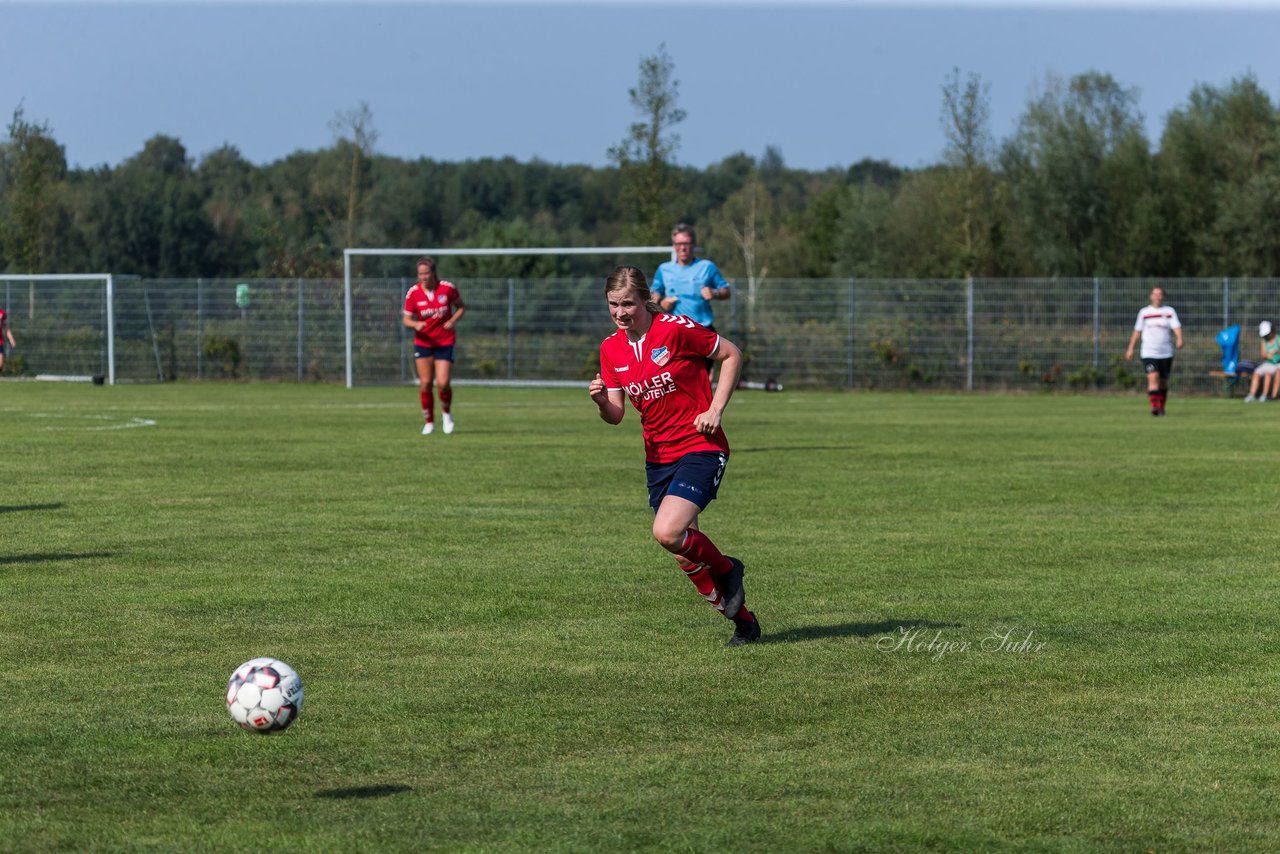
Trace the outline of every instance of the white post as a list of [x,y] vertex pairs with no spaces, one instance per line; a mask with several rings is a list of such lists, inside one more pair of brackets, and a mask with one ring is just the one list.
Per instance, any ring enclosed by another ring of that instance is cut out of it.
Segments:
[[108,383],[113,386],[116,382],[114,342],[114,282],[112,274],[108,274],[106,278],[105,291],[106,303]]
[[352,290],[350,264],[350,250],[344,250],[344,295],[346,386],[349,389],[353,388],[353,351],[352,338],[353,330],[352,307]]

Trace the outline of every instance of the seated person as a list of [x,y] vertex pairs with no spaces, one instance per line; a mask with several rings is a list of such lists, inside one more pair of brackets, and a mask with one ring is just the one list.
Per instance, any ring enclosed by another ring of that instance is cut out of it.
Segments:
[[1259,326],[1261,360],[1253,372],[1249,394],[1245,397],[1245,402],[1274,400],[1280,395],[1280,337],[1271,321],[1262,321]]

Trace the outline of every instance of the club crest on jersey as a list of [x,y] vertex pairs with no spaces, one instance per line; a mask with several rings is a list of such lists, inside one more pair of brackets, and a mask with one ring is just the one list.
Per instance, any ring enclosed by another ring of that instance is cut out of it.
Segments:
[[664,346],[653,349],[650,354],[653,362],[660,367],[666,365],[670,359],[670,351],[668,347]]
[[438,302],[442,304],[446,303],[446,295],[442,294],[440,294],[437,298]]

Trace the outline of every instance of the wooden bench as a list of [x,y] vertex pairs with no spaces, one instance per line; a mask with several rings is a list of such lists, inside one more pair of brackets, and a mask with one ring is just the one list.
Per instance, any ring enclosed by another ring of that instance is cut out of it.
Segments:
[[1252,371],[1228,373],[1220,370],[1216,370],[1207,372],[1211,376],[1216,377],[1221,379],[1223,383],[1223,389],[1228,397],[1233,397],[1237,387],[1241,379],[1249,379],[1252,375]]

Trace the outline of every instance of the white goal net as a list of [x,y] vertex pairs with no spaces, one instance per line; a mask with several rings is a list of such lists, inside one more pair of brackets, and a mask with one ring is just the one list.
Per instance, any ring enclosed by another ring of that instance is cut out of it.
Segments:
[[6,374],[44,379],[90,380],[96,377],[111,383],[116,382],[115,323],[115,278],[110,274],[29,274],[25,275],[0,275],[0,304],[6,311],[17,345],[7,356]]

